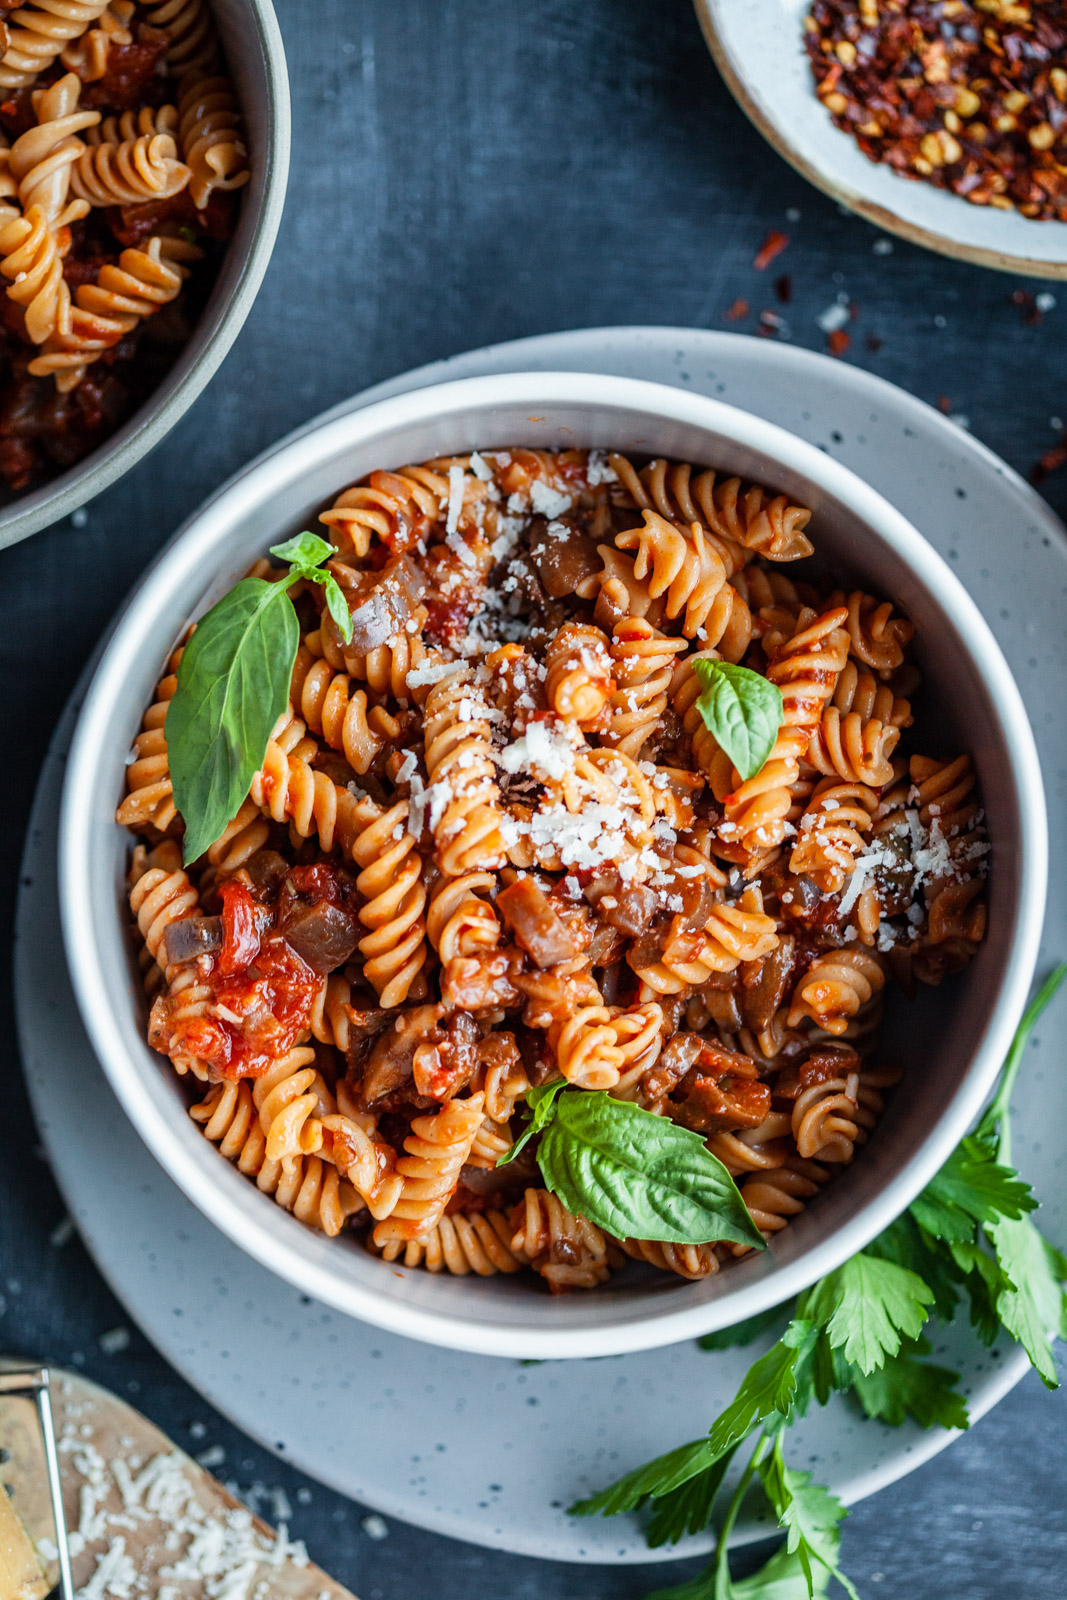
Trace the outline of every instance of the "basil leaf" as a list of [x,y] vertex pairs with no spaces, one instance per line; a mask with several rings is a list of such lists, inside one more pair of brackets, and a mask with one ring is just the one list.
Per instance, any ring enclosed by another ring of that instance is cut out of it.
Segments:
[[559,1079],[552,1083],[532,1088],[527,1095],[524,1110],[528,1119],[528,1124],[512,1147],[499,1157],[495,1165],[499,1167],[507,1164],[514,1159],[535,1134],[542,1131],[555,1115],[555,1102],[559,1094],[567,1085],[566,1079]]
[[[298,569],[317,568],[336,552],[336,547],[320,536],[306,530],[291,539],[277,546],[270,547],[270,554]],[[294,576],[308,576],[307,572],[301,569]]]
[[327,608],[346,643],[351,642],[353,630],[352,616],[348,603],[340,586],[331,574],[323,574],[320,578],[316,573],[309,574],[314,580],[322,583]]
[[580,1214],[614,1236],[687,1244],[727,1241],[766,1247],[724,1165],[706,1149],[700,1135],[601,1091],[579,1091],[559,1096],[555,1117],[543,1135],[537,1159],[547,1186],[575,1213]]
[[698,659],[692,664],[704,691],[695,702],[703,720],[744,781],[751,778],[764,766],[775,744],[783,714],[783,704],[780,689],[760,674],[744,667],[721,661]]
[[177,688],[166,714],[165,731],[174,801],[185,822],[184,862],[196,860],[220,835],[246,797],[253,777],[261,764],[273,726],[287,705],[293,665],[299,640],[299,623],[284,584],[245,578],[202,617],[183,653],[177,676]]

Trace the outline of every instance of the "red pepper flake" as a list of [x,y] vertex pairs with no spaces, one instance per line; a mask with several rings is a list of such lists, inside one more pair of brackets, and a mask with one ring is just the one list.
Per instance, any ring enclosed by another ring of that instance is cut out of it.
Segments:
[[850,347],[851,341],[850,335],[842,329],[835,329],[827,335],[827,344],[830,354],[835,357],[842,357]]
[[778,230],[770,230],[753,260],[753,267],[759,271],[765,270],[778,255],[787,248],[790,242],[790,236]]
[[811,0],[803,34],[818,97],[835,122],[871,161],[884,163],[899,176],[948,190],[973,203],[1038,219],[1067,220],[1067,109],[1062,74],[1067,51],[1067,9],[1061,0],[1009,4],[1007,0]]
[[865,346],[868,351],[872,353],[877,353],[884,347],[884,341],[881,337],[870,335],[865,339]]
[[735,321],[740,320],[748,316],[750,307],[748,301],[738,297],[724,313],[724,321]]
[[938,397],[937,403],[937,407],[940,412],[945,415],[949,415],[952,410],[952,403],[949,397],[943,395]]
[[765,337],[774,337],[788,332],[788,327],[784,319],[772,310],[764,310],[759,313],[759,326],[757,330],[757,335]]
[[1067,463],[1067,434],[1061,436],[1060,443],[1047,450],[1030,470],[1030,480],[1035,486],[1041,484],[1052,473],[1063,468]]
[[778,301],[783,304],[791,303],[793,295],[791,274],[786,273],[778,277],[775,281],[774,288]]
[[1011,294],[1011,302],[1020,309],[1022,323],[1027,326],[1039,326],[1044,318],[1034,295],[1025,290],[1017,289]]

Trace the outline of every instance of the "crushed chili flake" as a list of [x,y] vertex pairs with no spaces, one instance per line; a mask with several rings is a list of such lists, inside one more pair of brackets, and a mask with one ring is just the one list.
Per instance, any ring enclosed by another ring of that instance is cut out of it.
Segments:
[[942,395],[937,399],[937,408],[943,415],[949,415],[952,410],[952,403],[949,397]]
[[867,158],[889,165],[897,174],[949,190],[972,203],[1015,212],[1035,220],[1067,220],[1067,0],[1019,4],[1000,0],[813,0],[803,30],[818,95],[838,127],[852,135]]
[[830,332],[827,336],[827,346],[831,356],[840,357],[846,353],[851,343],[850,335],[840,328]]
[[789,326],[785,319],[772,310],[764,310],[759,313],[759,325],[757,332],[764,337],[789,336]]
[[1043,319],[1042,310],[1033,294],[1021,289],[1016,289],[1011,296],[1011,303],[1020,309],[1022,322],[1026,326],[1039,326]]
[[736,298],[724,314],[724,320],[731,321],[741,320],[749,315],[749,302],[742,298]]
[[1030,470],[1030,480],[1035,486],[1041,484],[1052,473],[1063,468],[1067,463],[1067,434],[1063,434],[1059,443],[1045,452]]
[[870,335],[865,338],[865,348],[872,353],[877,353],[884,347],[884,341],[881,337]]
[[779,230],[770,230],[753,260],[753,267],[760,272],[764,270],[789,246],[791,236]]
[[775,280],[774,286],[776,297],[781,304],[789,304],[792,300],[792,278],[790,274],[786,273],[781,275]]

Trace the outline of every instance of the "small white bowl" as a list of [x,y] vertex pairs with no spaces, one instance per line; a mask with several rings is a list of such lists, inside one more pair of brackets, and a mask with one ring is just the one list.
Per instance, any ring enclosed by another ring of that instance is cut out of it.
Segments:
[[241,191],[236,231],[227,248],[206,306],[172,369],[129,419],[85,458],[51,480],[0,507],[0,549],[19,541],[68,516],[128,471],[172,429],[196,399],[224,359],[249,314],[270,259],[282,215],[289,169],[291,119],[288,76],[282,39],[271,0],[212,0],[211,9],[223,40],[229,70],[237,89],[249,144],[251,179]]
[[738,103],[775,150],[828,195],[881,228],[943,254],[1012,273],[1055,279],[1067,277],[1067,223],[1027,219],[1016,212],[977,205],[928,183],[897,176],[887,164],[869,161],[850,135],[838,129],[817,96],[801,29],[811,0],[694,0],[696,12],[715,62]]
[[[995,1079],[1025,1001],[1037,954],[1047,871],[1046,823],[1039,765],[1023,704],[993,636],[961,584],[910,523],[854,474],[780,428],[723,404],[673,388],[610,376],[535,372],[466,379],[331,413],[264,454],[198,512],[147,572],[113,630],[85,700],[70,756],[60,821],[59,878],[66,953],[85,1026],[120,1102],[159,1162],[195,1204],[244,1250],[292,1284],[339,1310],[411,1338],[483,1354],[535,1358],[590,1357],[654,1347],[735,1323],[791,1297],[867,1243],[911,1202],[969,1128]],[[269,545],[307,525],[338,490],[369,471],[441,455],[520,444],[547,447],[584,445],[687,459],[745,475],[812,505],[815,546],[837,573],[898,601],[917,624],[916,655],[924,674],[923,741],[928,750],[972,751],[994,848],[988,935],[968,972],[910,1003],[895,994],[888,1009],[885,1050],[908,1069],[876,1133],[848,1170],[769,1249],[701,1282],[620,1280],[592,1293],[550,1298],[525,1278],[452,1278],[386,1266],[351,1243],[313,1234],[266,1197],[225,1161],[191,1121],[171,1065],[144,1043],[144,1001],[128,936],[123,887],[130,838],[113,820],[123,790],[126,757],[166,655],[188,622],[216,600]]]

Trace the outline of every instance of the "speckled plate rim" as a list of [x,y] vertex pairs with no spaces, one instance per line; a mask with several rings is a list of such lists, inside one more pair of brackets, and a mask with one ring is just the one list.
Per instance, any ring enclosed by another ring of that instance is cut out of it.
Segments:
[[[732,333],[655,326],[621,326],[541,335],[459,354],[387,380],[334,409],[340,410],[413,387],[475,373],[573,364],[587,371],[615,370],[677,382],[690,382],[686,369],[702,364],[711,369],[744,345],[746,361],[769,383],[784,364],[808,381],[829,370],[825,356]],[[589,1540],[590,1548],[581,1548],[572,1522],[570,1544],[523,1520],[513,1527],[495,1530],[470,1512],[461,1517],[438,1514],[432,1507],[381,1482],[377,1473],[359,1488],[338,1482],[337,1463],[324,1454],[312,1427],[305,1441],[288,1441],[285,1457],[314,1478],[385,1513],[452,1537],[533,1556],[617,1564],[649,1561],[650,1553],[632,1527],[614,1530],[618,1544]],[[62,1189],[97,1264],[133,1318],[178,1371],[223,1414],[270,1450],[276,1438],[259,1396],[237,1400],[213,1367],[194,1360],[181,1342],[178,1328],[123,1281],[125,1255],[108,1230],[98,1231],[71,1184],[64,1153],[42,1113],[42,1134]],[[907,392],[859,368],[834,363],[835,381],[849,391],[858,406],[890,409],[904,429],[929,434],[943,442],[945,454],[964,457],[959,469],[967,480],[977,468],[1005,499],[1003,516],[1028,524],[1041,539],[1067,552],[1067,532],[1043,499],[993,452]],[[926,1433],[910,1425],[890,1432],[873,1423],[862,1426],[890,1440],[891,1454],[845,1481],[830,1476],[836,1491],[850,1505],[893,1483],[944,1450],[959,1435],[946,1432]],[[1013,1345],[994,1351],[995,1361],[970,1344],[968,1360],[947,1356],[960,1368],[973,1422],[978,1420],[1011,1391],[1029,1369],[1025,1358]],[[41,1037],[33,1001],[48,994],[34,978],[29,935],[36,895],[32,888],[21,893],[16,951],[16,1002],[21,1050],[27,1066],[40,1059],[48,1041]],[[33,816],[41,834],[28,836],[26,863],[55,859],[53,828],[67,732],[58,734],[44,772],[54,768],[50,788],[43,780]],[[658,1561],[693,1555],[710,1547],[705,1537],[654,1554]],[[832,1410],[814,1412],[803,1426],[833,1435],[840,1425]],[[605,1389],[621,1358],[605,1363],[565,1363],[572,1370],[605,1374]],[[738,1543],[765,1537],[768,1528],[754,1519],[738,1527]],[[132,1125],[126,1125],[126,1140],[149,1159]],[[205,1222],[203,1231],[222,1248],[233,1248]],[[1024,1085],[1037,1064],[1029,1054],[1021,1071]],[[478,1370],[489,1365],[487,1358],[466,1357]],[[585,1524],[582,1534],[613,1524]],[[588,1398],[594,1399],[597,1379],[592,1378]],[[289,1337],[300,1339],[295,1318]],[[679,1420],[678,1438],[690,1422]]]
[[1059,281],[1067,279],[1067,261],[1057,262],[969,244],[910,220],[857,192],[851,185],[810,161],[766,112],[722,38],[716,15],[725,4],[756,4],[758,0],[693,0],[697,17],[712,58],[735,100],[767,142],[805,179],[840,204],[886,232],[945,256],[1004,272]]

